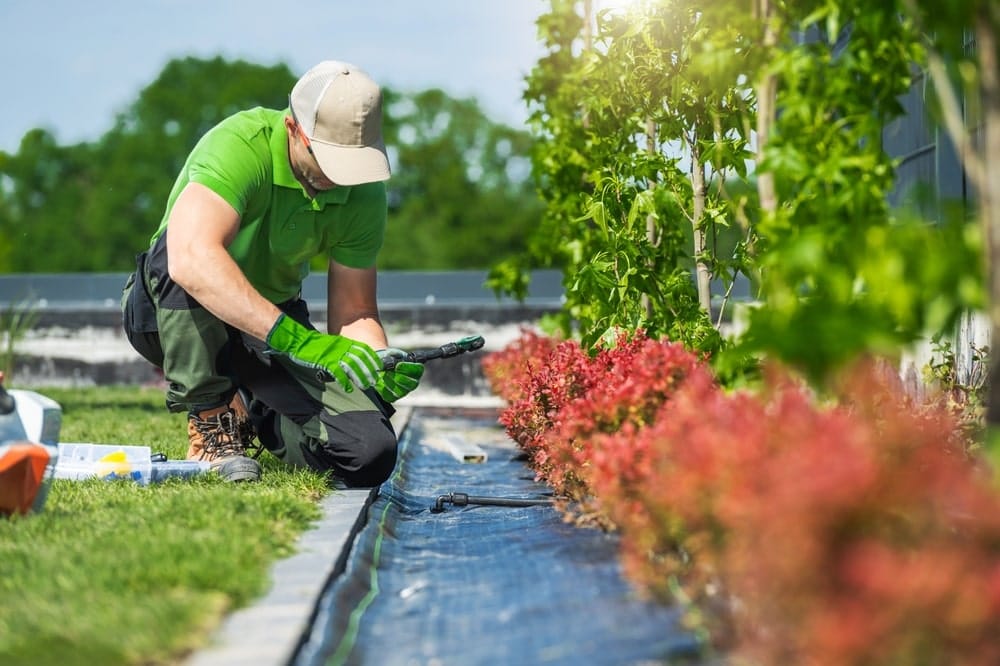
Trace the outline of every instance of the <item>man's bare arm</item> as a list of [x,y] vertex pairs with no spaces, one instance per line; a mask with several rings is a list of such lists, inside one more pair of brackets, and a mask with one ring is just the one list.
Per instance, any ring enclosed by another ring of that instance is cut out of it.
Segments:
[[226,249],[235,237],[240,225],[239,215],[222,197],[203,185],[191,182],[183,190],[172,208],[166,232],[169,273],[172,279],[209,311],[223,321],[259,339],[265,340],[281,311],[257,292],[246,278]]
[[377,272],[375,268],[359,269],[353,268],[331,261],[328,270],[328,311],[327,318],[328,332],[341,335],[364,342],[374,349],[382,349],[387,347],[387,338],[380,320],[376,295],[377,279]]

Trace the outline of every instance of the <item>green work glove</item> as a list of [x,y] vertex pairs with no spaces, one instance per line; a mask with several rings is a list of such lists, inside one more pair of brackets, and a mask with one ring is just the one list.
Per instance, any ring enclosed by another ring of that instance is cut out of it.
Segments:
[[297,364],[317,370],[322,381],[329,381],[332,377],[349,393],[354,385],[362,390],[374,386],[383,363],[372,348],[366,344],[343,336],[321,333],[304,326],[282,313],[276,321],[265,341],[273,350],[284,354]]
[[422,364],[404,360],[407,356],[406,352],[393,348],[377,350],[378,357],[383,360],[390,358],[395,359],[395,366],[390,370],[385,370],[375,383],[375,389],[384,400],[390,403],[395,402],[416,389],[425,369]]

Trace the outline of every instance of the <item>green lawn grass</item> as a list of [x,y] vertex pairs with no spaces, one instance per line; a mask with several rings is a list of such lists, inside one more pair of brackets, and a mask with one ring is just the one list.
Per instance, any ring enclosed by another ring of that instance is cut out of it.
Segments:
[[[267,591],[269,566],[292,553],[296,539],[319,515],[318,500],[330,490],[321,474],[291,470],[263,454],[264,480],[255,484],[229,484],[212,475],[142,486],[130,481],[54,481],[41,513],[0,520],[0,664],[175,664],[207,641],[226,613],[247,604]],[[183,458],[187,445],[185,415],[166,412],[161,389],[127,387],[39,390],[62,405],[61,441],[147,445],[173,459]]]

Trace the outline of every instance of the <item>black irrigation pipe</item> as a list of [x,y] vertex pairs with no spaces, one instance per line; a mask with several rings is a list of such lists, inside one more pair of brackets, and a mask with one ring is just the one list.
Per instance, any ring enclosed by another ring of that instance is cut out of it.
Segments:
[[431,513],[442,513],[445,509],[444,504],[451,504],[458,507],[470,505],[482,505],[512,507],[523,507],[552,504],[553,500],[549,498],[525,499],[497,497],[474,496],[463,493],[452,492],[438,497],[434,505],[431,509]]

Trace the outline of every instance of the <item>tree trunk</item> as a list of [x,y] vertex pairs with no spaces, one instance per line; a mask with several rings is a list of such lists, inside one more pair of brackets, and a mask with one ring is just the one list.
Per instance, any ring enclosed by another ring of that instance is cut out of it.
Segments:
[[711,317],[710,271],[708,266],[701,257],[706,245],[703,219],[706,206],[706,197],[707,191],[705,177],[705,168],[696,139],[692,147],[691,156],[692,160],[691,171],[693,194],[693,216],[692,220],[693,236],[693,247],[696,264],[696,283],[700,307]]
[[[768,142],[771,129],[775,123],[776,111],[777,77],[773,74],[766,74],[759,82],[757,92],[756,141],[757,139],[756,164],[760,164],[763,157],[763,152]],[[774,24],[774,7],[771,0],[759,0],[756,9],[764,29],[762,43],[763,50],[767,55],[777,44],[777,30]],[[777,209],[777,199],[773,173],[756,170],[758,194],[761,210],[766,214],[773,214]]]
[[[651,118],[647,118],[646,123],[646,128],[647,152],[652,154],[658,151],[656,124]],[[651,212],[646,219],[646,239],[652,249],[658,245],[656,222],[656,218]],[[644,293],[641,298],[641,303],[646,315],[647,319],[651,321],[653,317],[653,307],[649,295]],[[656,182],[650,179],[647,183],[648,190],[652,190],[656,187]]]

